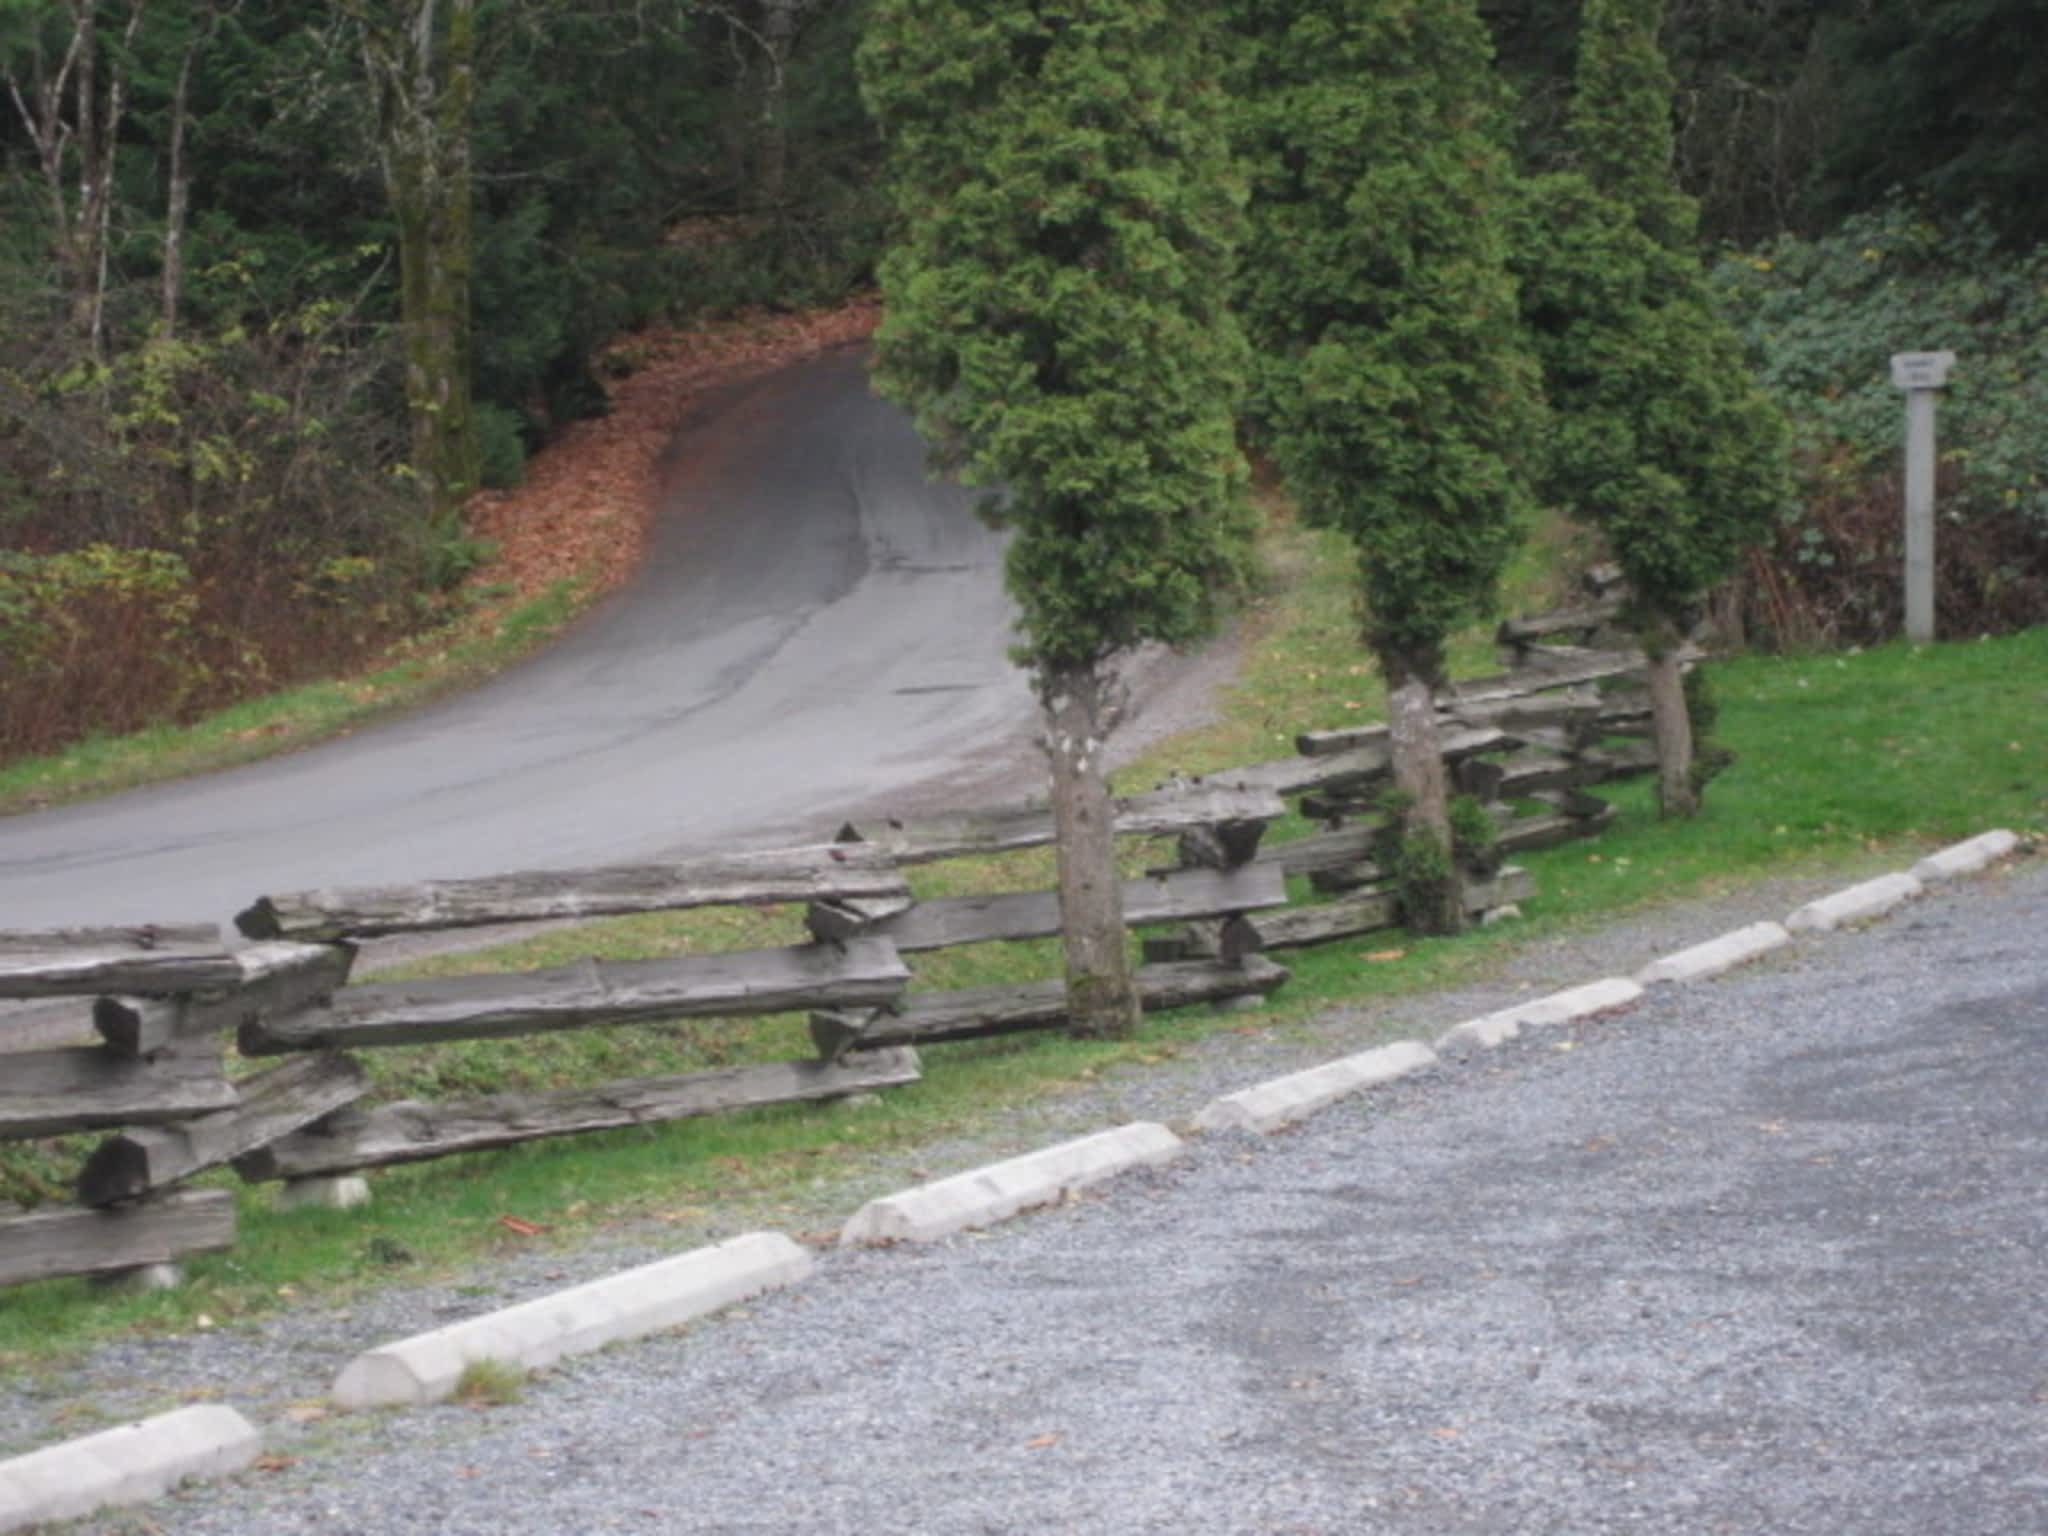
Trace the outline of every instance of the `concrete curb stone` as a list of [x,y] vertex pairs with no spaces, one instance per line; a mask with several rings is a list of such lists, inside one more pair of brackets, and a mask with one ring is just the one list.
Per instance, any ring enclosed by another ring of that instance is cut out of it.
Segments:
[[1682,983],[1714,976],[1747,963],[1791,942],[1791,933],[1776,922],[1759,922],[1659,958],[1640,970],[1634,979],[1645,987],[1661,983]]
[[620,1341],[668,1329],[750,1297],[807,1278],[813,1267],[812,1254],[783,1234],[758,1231],[367,1351],[345,1365],[333,1385],[332,1398],[343,1409],[429,1403],[452,1395],[466,1366],[485,1358],[530,1371]]
[[1912,867],[1911,875],[1924,883],[1933,884],[1980,871],[1992,863],[2012,853],[2018,846],[2018,837],[2008,829],[1994,829],[1943,849],[1922,859]]
[[261,1435],[237,1410],[220,1404],[200,1404],[86,1436],[0,1462],[0,1532],[76,1518],[108,1506],[139,1503],[159,1497],[188,1479],[220,1476],[247,1468],[261,1452]]
[[1434,1065],[1438,1058],[1432,1049],[1418,1041],[1400,1041],[1272,1080],[1214,1099],[1194,1119],[1195,1128],[1204,1131],[1239,1130],[1260,1133],[1270,1132],[1304,1118],[1346,1096]]
[[1911,873],[1895,872],[1868,880],[1808,903],[1790,914],[1783,925],[1792,932],[1828,932],[1846,924],[1875,918],[1922,894],[1924,887]]
[[1454,1054],[1476,1049],[1490,1049],[1517,1037],[1524,1025],[1539,1027],[1550,1026],[1629,1005],[1643,997],[1643,986],[1628,978],[1610,977],[1558,992],[1463,1022],[1441,1035],[1434,1046],[1439,1054]]
[[1186,1145],[1162,1124],[1135,1122],[870,1201],[851,1217],[841,1232],[841,1246],[897,1241],[928,1242],[971,1228],[992,1224],[1138,1166],[1158,1166],[1183,1154]]

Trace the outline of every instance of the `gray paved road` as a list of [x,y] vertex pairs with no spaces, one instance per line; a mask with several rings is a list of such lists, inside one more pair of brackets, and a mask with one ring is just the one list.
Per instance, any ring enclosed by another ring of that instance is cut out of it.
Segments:
[[174,1533],[930,1532],[937,1536],[1110,1532],[1347,1533],[1813,1533],[1818,1536],[2040,1536],[2048,1518],[2048,867],[2033,867],[1936,895],[1868,932],[1809,942],[1757,971],[1653,999],[1624,1017],[1543,1033],[1332,1112],[1280,1138],[1210,1140],[1183,1166],[1114,1186],[1097,1199],[937,1247],[830,1256],[813,1282],[729,1319],[566,1366],[512,1407],[349,1420],[341,1448],[149,1511]]
[[919,442],[903,417],[868,394],[859,354],[846,351],[724,395],[696,416],[671,450],[677,480],[640,576],[553,648],[477,690],[313,750],[225,773],[44,813],[0,820],[0,927],[225,917],[263,891],[634,859],[768,834],[813,834],[847,799],[965,775],[1017,746],[1031,709],[1027,686],[1005,658],[1011,610],[1000,584],[1000,547],[960,491],[926,485]]

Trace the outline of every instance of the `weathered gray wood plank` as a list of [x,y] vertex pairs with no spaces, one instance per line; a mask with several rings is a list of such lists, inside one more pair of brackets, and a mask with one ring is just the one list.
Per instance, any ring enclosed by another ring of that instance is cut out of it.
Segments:
[[[1392,889],[1382,886],[1330,902],[1253,915],[1248,918],[1267,950],[1305,947],[1392,928],[1399,924],[1398,898]],[[1520,866],[1506,866],[1491,880],[1468,880],[1463,896],[1467,912],[1475,914],[1525,899],[1534,893],[1534,879]]]
[[[1210,774],[1210,782],[1268,788],[1278,795],[1302,795],[1308,791],[1355,791],[1390,775],[1394,766],[1384,743],[1375,743],[1369,737],[1381,727],[1367,726],[1308,732],[1295,739],[1307,755],[1311,741],[1315,741],[1315,756],[1286,757]],[[1449,726],[1440,734],[1440,748],[1446,762],[1509,745],[1509,737],[1490,727]],[[1341,740],[1366,734],[1366,745],[1341,745]]]
[[352,946],[273,942],[253,945],[233,952],[241,974],[241,984],[227,991],[166,1000],[101,997],[93,1005],[92,1024],[109,1048],[123,1055],[144,1055],[166,1048],[174,1041],[237,1031],[246,1023],[268,1014],[286,1014],[323,1000],[345,984],[356,953]]
[[1540,668],[1519,668],[1505,673],[1455,684],[1443,697],[1442,704],[1450,709],[1533,695],[1570,686],[1619,679],[1642,679],[1646,674],[1646,664],[1640,652],[1582,652],[1571,658],[1551,654]]
[[592,1088],[441,1104],[401,1102],[364,1110],[348,1109],[235,1161],[236,1170],[250,1182],[340,1173],[510,1145],[523,1141],[629,1127],[764,1105],[833,1098],[917,1081],[920,1073],[914,1050],[872,1052],[849,1062],[779,1062],[701,1073],[623,1081]]
[[1564,729],[1580,736],[1592,733],[1604,707],[1599,693],[1591,686],[1573,685],[1555,691],[1476,700],[1451,699],[1446,709],[1449,717],[1469,727],[1494,727],[1518,738],[1531,729]]
[[112,1272],[171,1262],[194,1253],[223,1250],[234,1246],[235,1198],[228,1190],[176,1191],[163,1197],[114,1210],[93,1210],[67,1206],[0,1215],[0,1286],[12,1286],[55,1277]]
[[1358,726],[1305,731],[1297,734],[1295,742],[1297,752],[1302,755],[1318,757],[1369,748],[1388,750],[1390,742],[1390,727],[1382,721]]
[[1372,859],[1367,858],[1345,865],[1323,867],[1312,872],[1309,877],[1313,890],[1325,895],[1342,894],[1370,886],[1377,886],[1386,878],[1384,870]]
[[1574,787],[1539,789],[1531,794],[1530,798],[1550,806],[1561,814],[1579,818],[1608,816],[1613,810],[1609,802]]
[[1355,825],[1311,834],[1285,843],[1268,844],[1260,850],[1256,862],[1276,865],[1286,874],[1309,874],[1315,871],[1354,864],[1369,857],[1377,837],[1377,827],[1372,825]]
[[1622,605],[1617,598],[1529,617],[1503,619],[1496,632],[1497,643],[1519,645],[1532,643],[1551,635],[1570,633],[1588,635],[1610,625],[1616,620]]
[[284,1016],[251,1020],[240,1031],[241,1049],[250,1056],[316,1048],[362,1048],[505,1036],[656,1019],[764,1014],[811,1008],[884,1003],[900,994],[910,977],[895,948],[887,939],[859,938],[841,945],[815,944],[785,949],[689,955],[649,961],[603,962],[595,960],[529,973],[434,979],[343,988],[326,1004]]
[[100,1047],[71,1048],[0,1056],[0,1141],[122,1126],[160,1124],[232,1107],[237,1101],[236,1091],[225,1077],[219,1046],[195,1044],[145,1060],[123,1058]]
[[[1304,772],[1280,773],[1281,764],[1262,764],[1253,769],[1235,770],[1217,777],[1235,780],[1240,774],[1257,774],[1256,783],[1277,776],[1285,781],[1274,786],[1283,794],[1306,789],[1332,789],[1375,780],[1389,771],[1389,748],[1385,724],[1302,732],[1296,739],[1297,750],[1322,768],[1311,766]],[[1448,763],[1470,755],[1513,744],[1509,736],[1491,724],[1469,725],[1439,714],[1439,752]]]
[[88,1158],[77,1180],[78,1199],[85,1206],[102,1206],[132,1199],[166,1187],[205,1169],[221,1166],[357,1100],[369,1090],[369,1080],[359,1064],[342,1055],[319,1054],[296,1059],[239,1082],[240,1103],[232,1109],[159,1128],[131,1130],[103,1142]]
[[1224,870],[1236,868],[1254,858],[1268,825],[1265,820],[1255,821],[1226,822],[1185,830],[1177,838],[1177,854],[1181,866]]
[[908,910],[915,903],[911,897],[871,901],[854,899],[813,901],[806,907],[805,926],[813,939],[822,942],[841,943],[866,933],[876,921]]
[[1526,852],[1596,835],[1612,822],[1616,814],[1614,806],[1608,805],[1599,813],[1581,816],[1549,813],[1517,818],[1500,829],[1496,846],[1504,853]]
[[[838,835],[841,841],[869,845],[884,850],[899,864],[918,864],[971,855],[997,853],[1050,845],[1055,840],[1051,808],[1035,803],[987,811],[967,812],[909,821],[881,818],[846,823]],[[1174,835],[1194,829],[1226,825],[1258,827],[1285,814],[1286,806],[1271,789],[1214,782],[1172,785],[1115,801],[1115,829],[1122,836]]]
[[1304,819],[1323,824],[1332,831],[1353,818],[1370,817],[1379,818],[1382,793],[1379,789],[1363,789],[1356,792],[1313,792],[1302,795],[1299,802],[1300,812]]
[[1585,669],[1614,664],[1626,659],[1634,662],[1637,669],[1645,665],[1641,653],[1566,644],[1527,644],[1516,649],[1515,668],[1536,675],[1547,675],[1556,680],[1586,681]]
[[[875,924],[872,931],[907,953],[989,941],[1047,938],[1061,932],[1057,893],[1046,891],[950,898],[922,903],[899,916]],[[1127,881],[1122,892],[1127,925],[1227,914],[1285,905],[1285,878],[1276,866],[1249,864],[1232,871],[1190,870]]]
[[656,865],[531,872],[402,886],[322,890],[263,897],[236,918],[237,927],[250,938],[317,941],[545,919],[587,917],[715,905],[756,905],[830,898],[883,898],[907,894],[907,886],[885,851],[853,845],[821,845],[781,850],[709,856]]
[[1653,772],[1658,764],[1654,743],[1643,741],[1624,741],[1581,753],[1578,760],[1587,770],[1586,783],[1606,782]]
[[1212,776],[1215,781],[1270,790],[1285,797],[1328,787],[1361,786],[1390,775],[1391,758],[1385,745],[1367,745],[1311,755],[1300,755],[1229,769]]
[[[867,1017],[835,1012],[814,1015],[811,1026],[814,1041],[828,1058],[842,1052],[962,1040],[1065,1026],[1069,1019],[1064,982],[1058,979],[1028,984],[907,995],[897,1007]],[[1231,997],[1270,992],[1286,982],[1289,972],[1255,954],[1238,966],[1206,960],[1141,966],[1132,974],[1144,1011],[1153,1012]]]
[[0,1057],[11,1053],[90,1044],[94,1039],[90,1005],[78,997],[37,1002],[0,1002]]
[[1200,960],[1238,966],[1263,953],[1265,944],[1256,922],[1257,914],[1234,914],[1223,920],[1198,920],[1173,933],[1145,940],[1144,957],[1147,963]]
[[1646,695],[1638,697],[1603,698],[1596,720],[1599,732],[1615,732],[1624,727],[1648,721],[1653,714]]
[[156,996],[234,985],[240,973],[224,947],[217,928],[203,925],[138,925],[134,927],[0,931],[0,999],[87,995],[116,990]]

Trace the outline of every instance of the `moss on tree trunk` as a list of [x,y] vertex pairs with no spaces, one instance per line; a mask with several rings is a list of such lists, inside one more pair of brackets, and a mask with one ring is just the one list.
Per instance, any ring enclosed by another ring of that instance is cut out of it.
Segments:
[[1136,1032],[1140,1004],[1130,972],[1115,846],[1113,809],[1103,766],[1104,736],[1102,679],[1093,668],[1075,667],[1052,671],[1047,680],[1044,708],[1057,848],[1058,882],[1069,1009],[1075,1034],[1122,1039]]

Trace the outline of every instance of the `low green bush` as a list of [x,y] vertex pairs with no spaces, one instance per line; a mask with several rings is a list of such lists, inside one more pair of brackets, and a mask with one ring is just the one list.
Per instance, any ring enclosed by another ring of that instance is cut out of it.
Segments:
[[1903,403],[1888,374],[1892,353],[1950,349],[1959,356],[1938,416],[1938,616],[1944,635],[2011,632],[2048,617],[2048,349],[2048,248],[2002,248],[1986,222],[1970,217],[1940,223],[1898,206],[1849,220],[1834,234],[1814,240],[1788,238],[1720,262],[1713,277],[1720,304],[1740,330],[1764,381],[1793,421],[1802,493],[1770,548],[1751,565],[1749,615],[1764,638],[1783,644],[1867,643],[1896,633],[1901,619]]

